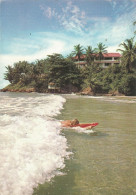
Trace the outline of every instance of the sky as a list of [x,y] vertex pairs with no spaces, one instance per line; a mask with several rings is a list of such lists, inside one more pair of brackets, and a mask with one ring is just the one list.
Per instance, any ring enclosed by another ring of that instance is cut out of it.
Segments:
[[108,52],[115,52],[119,48],[119,44],[129,38],[133,37],[134,33],[136,27],[133,26],[133,22],[136,21],[136,0],[0,0],[0,89],[6,86],[8,82],[4,80],[4,75],[7,65],[12,65],[16,62],[25,60],[29,62],[33,62],[38,59],[45,59],[49,54],[58,53],[66,56],[74,50],[74,46],[78,44],[82,45],[84,47],[91,46],[96,49],[98,43],[100,42],[104,43],[107,47]]

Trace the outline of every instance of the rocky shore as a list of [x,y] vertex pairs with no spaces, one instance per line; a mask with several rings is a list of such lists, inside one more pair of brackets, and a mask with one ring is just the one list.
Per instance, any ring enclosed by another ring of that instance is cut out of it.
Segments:
[[35,92],[37,91],[33,88],[29,88],[23,89],[24,88],[18,89],[4,88],[0,90],[0,92],[27,92],[28,93]]
[[90,87],[85,88],[83,91],[82,91],[77,94],[82,95],[96,96],[125,96],[125,95],[120,93],[117,91],[112,91],[107,94],[101,93],[94,93]]
[[[80,95],[95,96],[125,96],[125,95],[120,93],[117,91],[111,92],[107,94],[101,93],[94,93],[90,87],[88,87],[83,90],[79,92],[77,92],[73,91],[73,92],[68,90],[60,92],[58,93],[62,94],[67,93],[65,94],[77,93],[75,94]],[[25,92],[23,93],[39,92],[39,91],[38,91],[34,88],[33,87],[29,88],[11,88],[11,86],[8,86],[0,90],[0,92]],[[52,92],[45,90],[47,91],[40,91],[42,93],[52,93]]]

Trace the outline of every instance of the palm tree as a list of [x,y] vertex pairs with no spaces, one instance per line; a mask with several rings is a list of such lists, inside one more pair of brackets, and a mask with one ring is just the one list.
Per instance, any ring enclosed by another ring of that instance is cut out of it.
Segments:
[[94,55],[94,51],[91,46],[87,46],[86,50],[85,48],[86,52],[86,59],[87,63],[91,63],[93,61],[94,57],[93,53]]
[[97,44],[97,48],[95,48],[95,51],[98,59],[101,60],[103,59],[103,53],[107,53],[106,47],[107,48],[104,44],[100,42],[100,43]]
[[125,39],[127,40],[119,45],[120,46],[124,47],[122,48],[124,49],[118,49],[118,52],[119,50],[122,54],[122,62],[121,62],[123,66],[125,66],[128,73],[132,71],[131,70],[133,67],[135,63],[136,59],[136,42],[134,42],[134,36],[133,38],[127,39]]
[[74,46],[74,51],[72,53],[77,56],[78,60],[79,62],[81,58],[82,53],[83,55],[83,50],[84,50],[82,46],[79,44]]

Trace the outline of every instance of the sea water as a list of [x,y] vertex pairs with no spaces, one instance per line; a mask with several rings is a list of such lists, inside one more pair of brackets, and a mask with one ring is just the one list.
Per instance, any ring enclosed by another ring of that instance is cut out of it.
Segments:
[[[0,93],[0,147],[0,195],[27,195],[31,194],[36,195],[136,195],[136,97],[99,97],[68,95],[54,95],[38,94],[34,93],[30,94],[16,93]],[[59,120],[73,119],[76,118],[82,123],[97,122],[100,124],[92,130],[85,131],[79,128],[69,128],[61,129]]]
[[40,184],[49,181],[56,175],[62,175],[61,168],[62,170],[65,166],[64,160],[70,155],[67,151],[67,141],[64,135],[61,134],[61,126],[59,121],[54,119],[55,116],[59,114],[65,102],[65,98],[60,96],[52,95],[37,94],[35,93],[31,94],[15,93],[0,93],[0,195],[30,195],[33,193],[33,189],[37,187],[39,183]]

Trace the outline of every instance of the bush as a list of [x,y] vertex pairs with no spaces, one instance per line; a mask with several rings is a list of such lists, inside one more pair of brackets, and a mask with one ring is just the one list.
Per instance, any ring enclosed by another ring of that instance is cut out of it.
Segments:
[[120,82],[118,90],[119,92],[124,94],[128,96],[135,95],[136,95],[136,76],[134,75],[127,75],[127,74],[123,76]]

